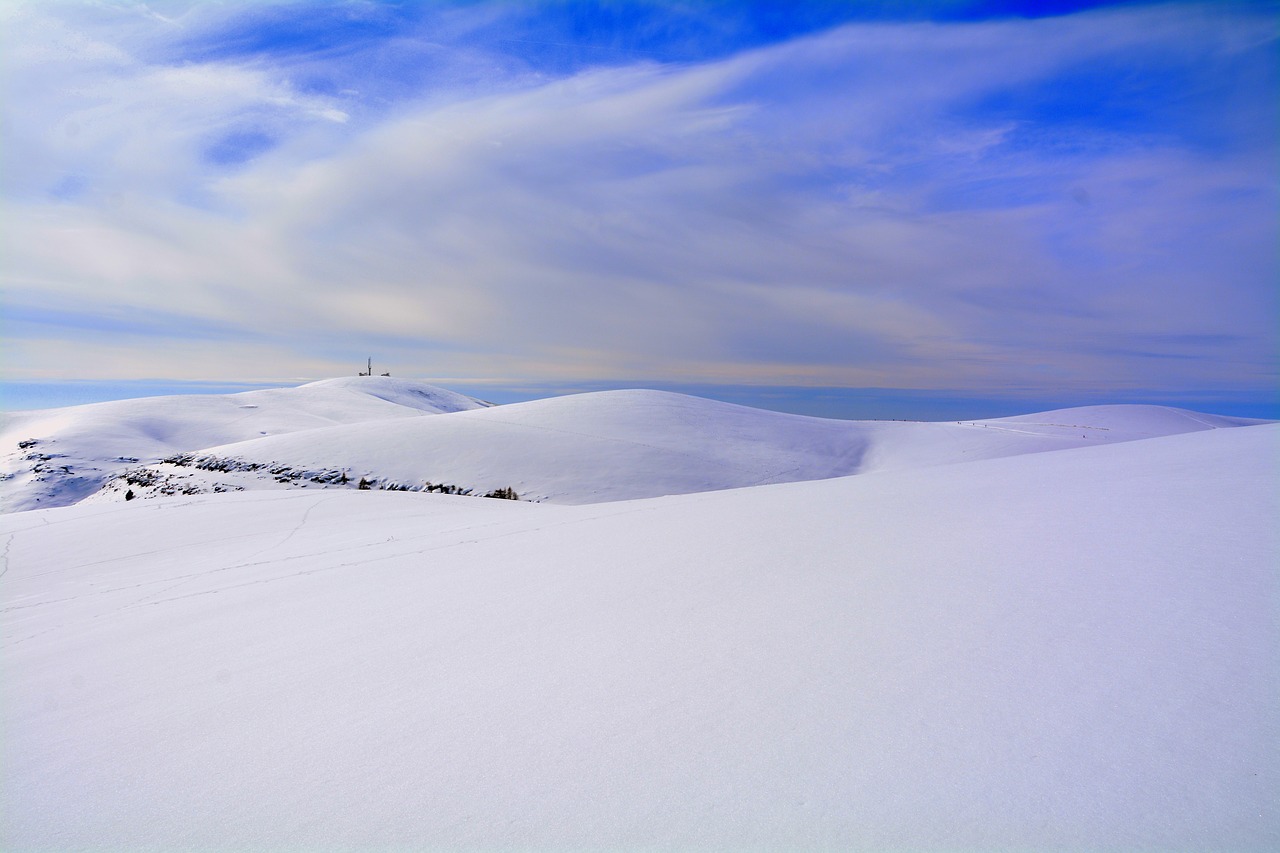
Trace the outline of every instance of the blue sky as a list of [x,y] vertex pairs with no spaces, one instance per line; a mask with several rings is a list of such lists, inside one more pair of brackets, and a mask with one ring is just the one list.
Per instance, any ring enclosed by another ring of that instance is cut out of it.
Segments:
[[499,399],[607,386],[667,387],[821,414],[947,418],[967,401],[1003,413],[1058,403],[1154,401],[1277,416],[1277,210],[1278,6],[1274,3],[743,2],[361,3],[10,3],[0,7],[0,222],[5,406],[39,405],[40,389],[137,389],[290,382],[352,372],[371,354],[382,368]]

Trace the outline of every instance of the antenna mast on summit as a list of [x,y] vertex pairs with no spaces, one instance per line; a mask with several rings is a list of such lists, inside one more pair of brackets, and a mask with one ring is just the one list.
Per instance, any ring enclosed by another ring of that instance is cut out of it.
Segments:
[[[373,376],[372,367],[372,361],[370,356],[367,362],[367,367],[366,371],[358,374],[360,376]],[[390,377],[390,372],[384,373],[380,375]]]

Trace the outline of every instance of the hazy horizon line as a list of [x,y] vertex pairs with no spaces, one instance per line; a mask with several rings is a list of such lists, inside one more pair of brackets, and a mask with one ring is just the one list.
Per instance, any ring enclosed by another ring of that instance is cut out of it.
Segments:
[[[733,383],[611,380],[556,382],[525,382],[397,376],[437,384],[499,405],[579,393],[640,388],[670,391],[773,411],[849,420],[878,419],[941,421],[998,417],[1088,405],[1144,404],[1169,406],[1228,416],[1280,421],[1280,397],[1267,400],[1202,389],[1186,393],[1119,393],[1115,391],[932,389],[737,384]],[[335,376],[281,380],[178,380],[172,379],[0,380],[0,412],[10,413],[150,397],[232,393],[299,386]]]

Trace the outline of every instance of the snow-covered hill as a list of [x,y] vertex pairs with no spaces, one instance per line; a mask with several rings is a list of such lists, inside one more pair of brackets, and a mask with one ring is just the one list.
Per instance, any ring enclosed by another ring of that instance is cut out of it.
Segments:
[[[1279,425],[1259,425],[843,478],[578,507],[371,491],[253,492],[33,511],[0,517],[0,629],[5,701],[0,704],[0,846],[7,850],[522,849],[877,850],[1268,850],[1280,847],[1280,624]],[[1130,409],[916,429],[979,454],[992,431],[1030,442],[1080,442],[1076,429],[1136,430]],[[535,430],[537,407],[490,425],[479,412],[420,419],[423,426],[457,418],[514,443]],[[810,425],[838,460],[846,434]],[[591,431],[563,441],[588,453],[608,441]],[[664,419],[704,417],[672,400]]]
[[523,499],[573,504],[641,498],[931,466],[1245,424],[1256,422],[1152,406],[1097,406],[985,421],[945,423],[833,420],[776,413],[668,392],[637,390],[589,393],[496,407],[416,380],[353,376],[282,389],[228,395],[157,397],[0,416],[0,505],[4,511],[214,491],[330,487],[427,490],[481,494],[511,488]]
[[487,405],[478,400],[419,381],[381,377],[352,377],[326,380],[293,388],[273,389],[226,395],[192,395],[133,399],[37,411],[0,413],[0,506],[5,512],[70,504],[97,490],[106,480],[128,467],[159,460],[175,453],[212,445],[321,427],[474,409]]
[[1250,423],[1246,421],[1152,406],[1105,406],[1063,410],[1013,419],[955,423],[833,420],[776,413],[674,393],[634,390],[590,393],[462,412],[439,418],[360,423],[261,438],[197,451],[112,484],[101,499],[120,499],[127,490],[140,497],[155,493],[253,488],[324,487],[339,483],[353,489],[362,481],[376,488],[456,487],[479,494],[509,486],[525,499],[571,504],[630,499],[841,476],[880,470],[896,470],[1120,441]]

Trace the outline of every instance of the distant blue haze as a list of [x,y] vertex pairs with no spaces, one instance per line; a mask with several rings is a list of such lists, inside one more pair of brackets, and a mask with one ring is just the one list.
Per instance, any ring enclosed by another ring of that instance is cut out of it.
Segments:
[[[1140,394],[1117,399],[1101,393],[1076,397],[1032,397],[1014,400],[1004,396],[983,397],[949,395],[945,392],[902,389],[872,389],[687,385],[660,383],[606,383],[581,386],[544,386],[533,388],[466,386],[450,383],[449,388],[490,402],[506,404],[569,394],[640,387],[678,392],[767,410],[838,419],[875,419],[941,421],[1012,416],[1080,405],[1127,403],[1173,406],[1207,413],[1280,421],[1280,395],[1269,400],[1228,399],[1208,391],[1174,399]],[[267,384],[138,380],[124,381],[0,382],[0,412],[59,407],[160,395],[225,394],[287,386]]]

